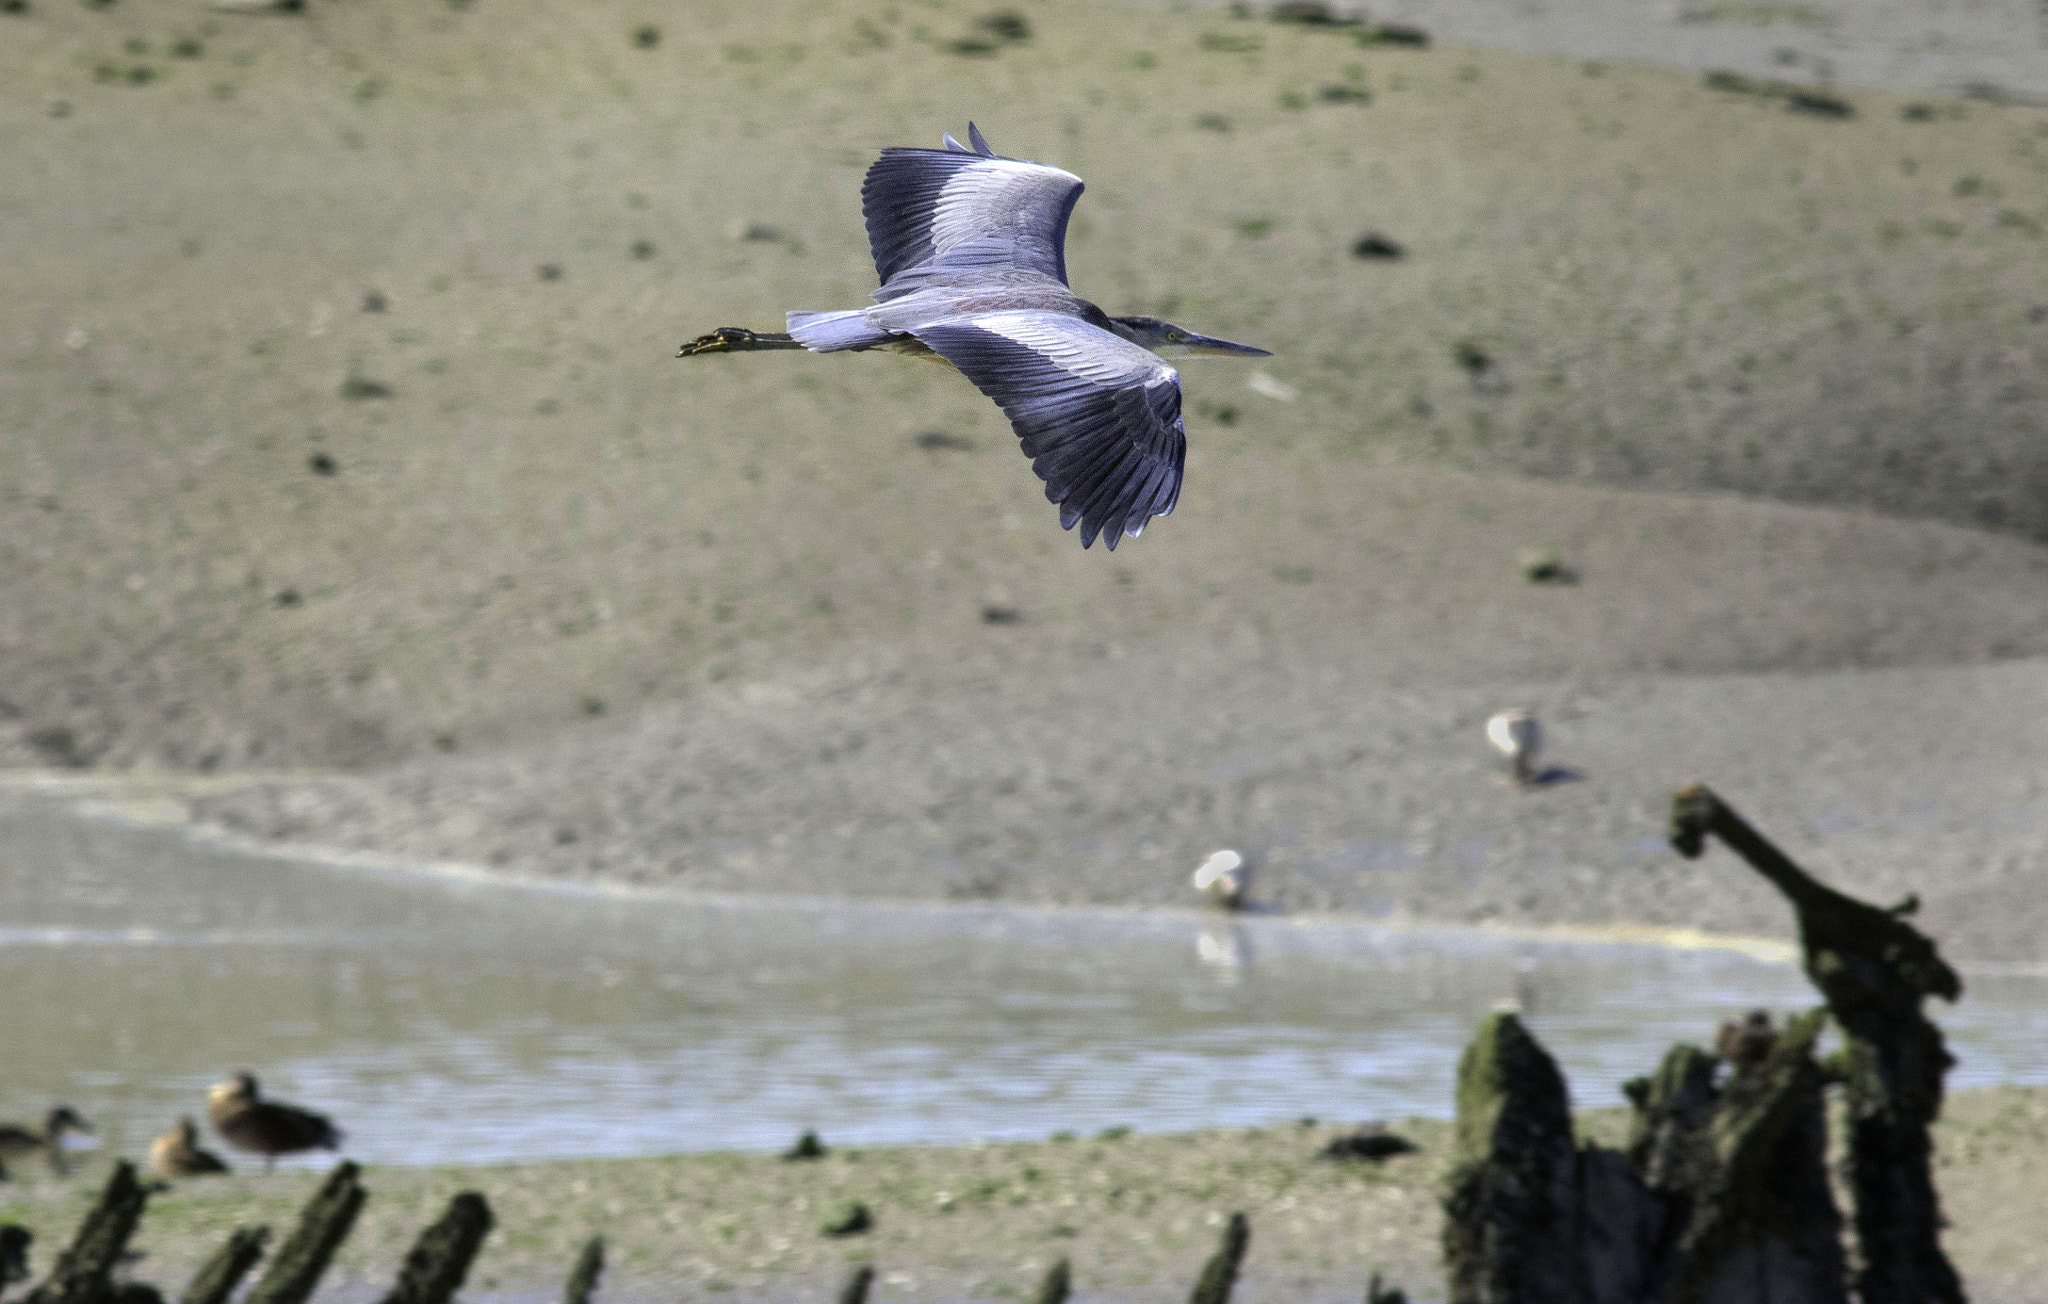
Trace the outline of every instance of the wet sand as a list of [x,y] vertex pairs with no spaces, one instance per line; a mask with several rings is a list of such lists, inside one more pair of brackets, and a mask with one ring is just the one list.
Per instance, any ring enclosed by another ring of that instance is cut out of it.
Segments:
[[[874,1263],[879,1300],[1026,1298],[1055,1258],[1071,1258],[1079,1296],[1142,1302],[1184,1299],[1228,1212],[1247,1211],[1254,1231],[1240,1297],[1249,1300],[1356,1300],[1375,1270],[1419,1299],[1441,1298],[1438,1202],[1450,1130],[1444,1122],[1411,1119],[1396,1128],[1422,1149],[1379,1165],[1322,1163],[1313,1155],[1350,1122],[1329,1119],[1318,1125],[955,1148],[839,1150],[812,1164],[736,1155],[430,1169],[369,1168],[364,1179],[372,1194],[355,1235],[344,1246],[323,1297],[366,1300],[389,1280],[411,1239],[456,1190],[484,1191],[499,1219],[464,1293],[480,1303],[554,1297],[584,1238],[605,1235],[610,1259],[604,1297],[636,1302],[715,1292],[740,1301],[830,1299],[852,1263]],[[2004,1089],[1956,1094],[1937,1133],[1939,1183],[1951,1226],[1943,1238],[1975,1301],[2027,1304],[2047,1299],[2048,1261],[2034,1225],[2038,1168],[2048,1151],[2048,1091]],[[247,1175],[182,1182],[154,1200],[139,1232],[135,1276],[176,1289],[231,1227],[256,1220],[285,1227],[318,1174]],[[40,1178],[0,1191],[0,1220],[23,1221],[36,1232],[38,1261],[66,1236],[93,1192],[97,1168],[63,1185]],[[873,1232],[839,1240],[819,1234],[828,1210],[847,1199],[870,1205]],[[1626,1118],[1612,1109],[1582,1116],[1585,1135],[1620,1145]]]

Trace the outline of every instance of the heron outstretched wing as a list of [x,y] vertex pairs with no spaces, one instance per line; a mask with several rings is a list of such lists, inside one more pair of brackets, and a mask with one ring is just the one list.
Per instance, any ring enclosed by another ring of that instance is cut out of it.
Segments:
[[1137,537],[1151,517],[1171,513],[1178,499],[1186,456],[1178,373],[1149,351],[1065,313],[1017,310],[980,314],[918,327],[914,335],[961,371],[1007,414],[1066,529],[1080,523],[1084,549],[1100,534],[1112,551],[1123,536]]
[[862,188],[863,213],[875,263],[884,288],[903,271],[935,264],[963,268],[1016,268],[1067,281],[1063,249],[1070,213],[1084,187],[1080,178],[1054,167],[996,156],[978,130],[970,124],[971,150],[946,135],[944,149],[888,148],[868,172]]

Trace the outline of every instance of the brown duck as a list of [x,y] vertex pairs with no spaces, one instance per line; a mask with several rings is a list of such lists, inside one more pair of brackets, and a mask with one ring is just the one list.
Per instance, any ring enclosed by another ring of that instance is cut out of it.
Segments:
[[268,1168],[276,1156],[315,1149],[338,1150],[343,1134],[323,1115],[286,1104],[261,1099],[255,1076],[242,1071],[209,1091],[208,1114],[212,1126],[231,1146],[263,1155]]
[[91,1126],[67,1106],[59,1105],[50,1110],[40,1131],[17,1124],[0,1124],[0,1162],[41,1152],[60,1172],[63,1165],[62,1143],[64,1136],[70,1133],[91,1133]]
[[199,1147],[196,1127],[192,1119],[188,1117],[181,1119],[173,1129],[155,1139],[150,1152],[152,1170],[158,1175],[167,1178],[229,1173],[230,1169],[217,1155]]

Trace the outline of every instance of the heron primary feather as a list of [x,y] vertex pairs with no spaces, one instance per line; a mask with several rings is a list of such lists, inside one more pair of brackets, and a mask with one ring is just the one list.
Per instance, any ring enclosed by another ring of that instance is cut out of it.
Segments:
[[1084,549],[1100,537],[1111,550],[1178,503],[1185,467],[1185,436],[1179,375],[1165,356],[1271,356],[1264,350],[1198,334],[1148,316],[1111,317],[1068,287],[1064,248],[1070,217],[1085,183],[1061,168],[997,155],[972,122],[966,146],[946,133],[940,149],[888,148],[870,168],[862,189],[863,217],[880,284],[867,308],[789,312],[786,335],[725,328],[685,344],[679,355],[798,348],[821,353],[880,350],[931,358],[956,368],[1005,411],[1066,530],[1078,526]]

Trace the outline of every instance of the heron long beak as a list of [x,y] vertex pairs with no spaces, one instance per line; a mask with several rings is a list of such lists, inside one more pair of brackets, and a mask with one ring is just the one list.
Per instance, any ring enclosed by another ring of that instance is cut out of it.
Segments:
[[1273,357],[1270,351],[1217,338],[1189,334],[1184,344],[1190,353],[1197,355],[1254,357]]

